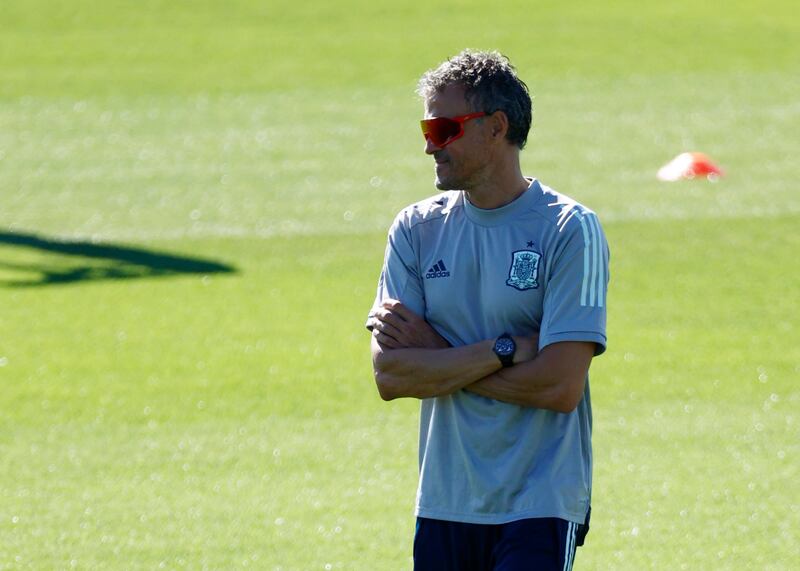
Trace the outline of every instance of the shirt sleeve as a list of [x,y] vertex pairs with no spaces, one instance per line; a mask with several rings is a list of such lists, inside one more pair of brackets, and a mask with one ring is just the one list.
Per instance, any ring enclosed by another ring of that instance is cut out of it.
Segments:
[[606,297],[609,278],[609,250],[604,233],[595,214],[590,212],[577,212],[561,229],[562,238],[554,253],[554,260],[550,269],[543,304],[543,316],[540,331],[540,349],[550,344],[565,341],[586,341],[596,343],[595,356],[605,352],[607,342],[606,331]]
[[419,315],[425,315],[425,304],[418,259],[414,248],[410,228],[402,211],[396,218],[390,229],[382,269],[378,283],[375,299],[369,312],[366,324],[367,329],[372,330],[369,321],[384,299],[391,298],[399,300],[412,311]]

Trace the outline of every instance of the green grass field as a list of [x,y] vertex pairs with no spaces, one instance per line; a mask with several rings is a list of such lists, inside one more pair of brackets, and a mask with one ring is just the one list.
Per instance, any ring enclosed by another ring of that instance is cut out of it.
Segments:
[[[409,570],[414,518],[417,402],[381,402],[372,382],[364,320],[375,290],[388,225],[399,208],[433,193],[433,170],[416,123],[422,110],[413,92],[419,74],[464,47],[496,48],[510,56],[534,94],[534,129],[523,157],[525,172],[593,207],[604,223],[612,253],[608,352],[593,363],[595,472],[592,529],[575,569],[794,569],[800,559],[800,334],[798,296],[800,289],[800,138],[800,24],[789,1],[725,3],[724,7],[677,0],[668,4],[560,2],[410,2],[399,6],[355,0],[333,2],[131,2],[8,0],[0,6],[0,503],[0,569],[124,569]],[[679,151],[710,153],[728,172],[720,182],[658,183],[654,172]]]

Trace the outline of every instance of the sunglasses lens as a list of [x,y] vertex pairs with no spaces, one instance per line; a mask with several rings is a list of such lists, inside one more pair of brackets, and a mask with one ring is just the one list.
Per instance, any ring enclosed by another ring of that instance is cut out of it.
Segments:
[[433,144],[440,147],[448,142],[452,137],[456,137],[461,131],[461,123],[447,118],[434,118],[421,121],[422,130],[425,137],[430,139]]

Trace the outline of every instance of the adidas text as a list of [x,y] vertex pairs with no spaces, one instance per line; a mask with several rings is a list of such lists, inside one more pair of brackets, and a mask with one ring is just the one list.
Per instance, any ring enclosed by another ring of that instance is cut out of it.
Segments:
[[434,266],[429,269],[425,276],[426,279],[437,278],[442,278],[450,276],[450,272],[446,269],[443,260],[439,260]]

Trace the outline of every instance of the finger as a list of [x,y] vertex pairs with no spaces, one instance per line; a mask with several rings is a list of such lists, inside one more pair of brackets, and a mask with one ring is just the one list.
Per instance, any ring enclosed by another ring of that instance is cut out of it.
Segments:
[[404,346],[408,346],[408,335],[402,329],[397,327],[390,323],[381,321],[377,321],[373,329],[378,331],[393,338]]
[[390,310],[384,308],[380,308],[374,313],[374,317],[379,320],[388,323],[400,328],[405,321],[402,317]]
[[390,337],[396,342],[401,343],[397,336],[399,334],[386,331],[386,325],[378,320],[375,325],[371,331],[374,337],[379,333],[385,336]]
[[401,344],[396,340],[390,336],[374,328],[372,333],[376,340],[379,344],[388,348],[396,349],[403,348]]
[[395,310],[398,308],[403,307],[402,303],[398,300],[390,298],[388,298],[383,301],[381,305],[384,310],[388,310],[389,313],[395,313],[400,319],[404,319],[400,313]]
[[375,314],[367,320],[367,328],[371,331],[377,327],[379,327],[381,323],[382,323],[381,318],[379,318],[377,314]]
[[422,318],[409,309],[398,300],[386,300],[383,305],[386,308],[390,310],[406,321],[411,321]]

